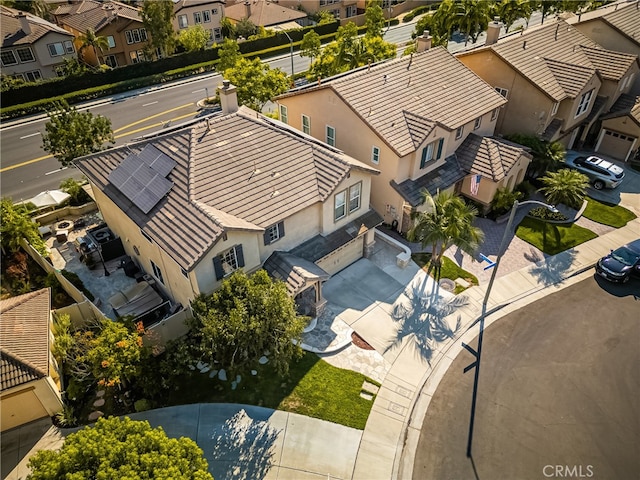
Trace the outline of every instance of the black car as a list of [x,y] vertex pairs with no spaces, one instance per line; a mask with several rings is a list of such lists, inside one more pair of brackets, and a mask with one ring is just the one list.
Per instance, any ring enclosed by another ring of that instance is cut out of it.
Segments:
[[596,265],[596,272],[601,276],[608,280],[615,282],[627,282],[630,278],[632,274],[640,275],[640,238],[615,250],[612,250],[610,254],[600,259]]

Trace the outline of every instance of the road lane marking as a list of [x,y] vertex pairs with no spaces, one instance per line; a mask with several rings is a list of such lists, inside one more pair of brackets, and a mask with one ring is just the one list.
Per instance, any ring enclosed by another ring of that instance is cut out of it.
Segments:
[[65,170],[69,167],[63,167],[56,170],[45,173],[45,177],[46,176],[57,173],[61,171]]
[[193,94],[198,93],[206,90],[203,88],[201,89],[190,92]]
[[31,134],[20,137],[18,138],[22,139],[25,139],[31,137],[36,136],[41,134],[42,133],[38,131],[38,132]]
[[186,104],[170,109],[163,112],[146,117],[145,118],[134,122],[114,130],[114,134],[144,122],[145,121],[170,113],[177,110],[193,106],[194,102]]
[[[42,161],[54,157],[51,155],[47,155],[30,160],[14,165],[0,169],[0,173],[18,168]],[[157,123],[131,131],[119,134],[113,137],[117,139],[130,135],[143,131],[163,126],[167,121]],[[195,112],[172,118],[168,121],[171,122],[176,121],[193,116]],[[133,125],[140,122],[135,122]]]
[[158,101],[154,101],[154,102],[147,103],[142,105],[144,107],[156,104],[158,103]]

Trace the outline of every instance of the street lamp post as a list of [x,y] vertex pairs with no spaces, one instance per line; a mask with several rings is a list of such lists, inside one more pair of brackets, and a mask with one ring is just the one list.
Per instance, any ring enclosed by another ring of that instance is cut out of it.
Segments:
[[506,248],[507,242],[515,216],[516,211],[519,206],[530,204],[537,204],[542,206],[555,213],[558,211],[555,206],[534,200],[530,200],[519,203],[517,199],[513,204],[507,225],[504,232],[490,279],[483,301],[482,306],[478,339],[477,351],[471,347],[463,343],[463,347],[471,353],[475,357],[474,361],[464,369],[464,373],[475,367],[469,431],[466,455],[471,459],[475,415],[481,356],[485,317],[490,294],[500,262]]
[[293,49],[293,41],[291,37],[289,35],[286,30],[281,30],[286,36],[288,39],[290,43],[290,49],[291,69],[291,80],[293,85],[294,83],[294,70]]

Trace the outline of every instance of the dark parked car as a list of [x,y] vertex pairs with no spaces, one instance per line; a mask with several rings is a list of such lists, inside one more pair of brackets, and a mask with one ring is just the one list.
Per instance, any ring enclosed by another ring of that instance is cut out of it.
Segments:
[[618,282],[627,282],[630,278],[632,274],[640,275],[640,238],[615,250],[612,250],[610,254],[600,259],[596,265],[596,272],[601,276],[611,281]]

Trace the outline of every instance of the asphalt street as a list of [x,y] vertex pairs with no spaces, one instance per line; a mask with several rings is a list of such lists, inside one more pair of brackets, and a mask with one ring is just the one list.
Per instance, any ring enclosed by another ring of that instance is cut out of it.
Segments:
[[483,480],[565,478],[640,479],[640,348],[640,280],[636,279],[625,285],[614,285],[592,276],[512,313],[495,322],[485,331],[472,455],[473,461],[466,457],[473,373],[463,374],[463,370],[473,359],[465,352],[458,355],[442,380],[431,402],[423,423],[414,465],[413,479],[479,479]]

